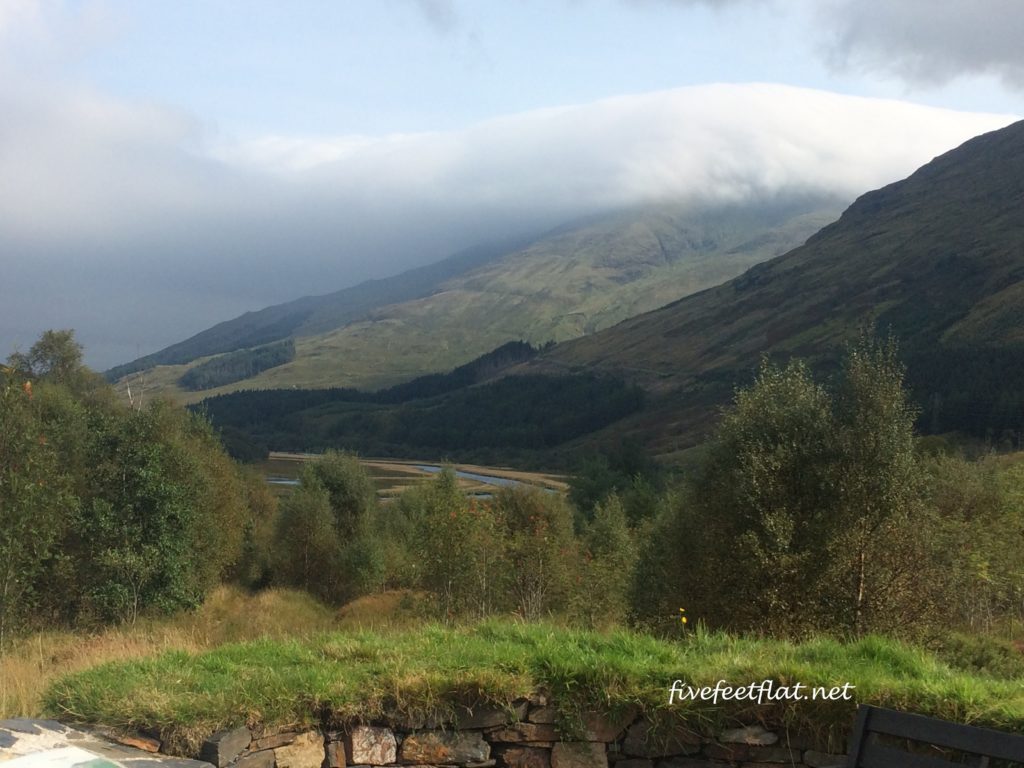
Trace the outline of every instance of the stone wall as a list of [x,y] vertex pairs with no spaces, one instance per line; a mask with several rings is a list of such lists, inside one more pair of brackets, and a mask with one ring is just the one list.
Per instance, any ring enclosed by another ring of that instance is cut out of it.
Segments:
[[663,717],[652,720],[631,710],[617,716],[597,715],[583,716],[568,736],[558,726],[557,711],[542,696],[518,703],[512,710],[482,708],[462,710],[451,722],[397,722],[349,725],[336,730],[253,732],[244,727],[215,734],[203,744],[199,758],[219,768],[343,768],[347,766],[397,766],[483,768],[708,768],[712,766],[740,766],[744,768],[781,768],[786,765],[813,768],[840,768],[845,765],[845,756],[817,750],[813,741],[792,733],[776,732],[757,725],[724,730],[711,737],[698,734],[676,720]]

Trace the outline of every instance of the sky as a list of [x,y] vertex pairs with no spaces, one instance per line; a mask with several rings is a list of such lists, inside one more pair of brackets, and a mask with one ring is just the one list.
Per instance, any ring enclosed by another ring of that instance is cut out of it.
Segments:
[[785,195],[832,194],[846,200],[899,178],[971,136],[1006,125],[1024,113],[1024,7],[1019,0],[185,0],[0,0],[0,357],[28,346],[47,328],[75,328],[89,364],[99,370],[151,352],[241,313],[308,294],[323,293],[430,262],[479,242],[543,230],[595,212],[665,200],[698,206],[766,201]]

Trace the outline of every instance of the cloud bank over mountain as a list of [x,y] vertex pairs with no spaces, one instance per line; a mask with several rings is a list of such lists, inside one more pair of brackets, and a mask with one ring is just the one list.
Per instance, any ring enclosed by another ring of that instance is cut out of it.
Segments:
[[0,245],[10,266],[0,291],[1,321],[25,345],[39,332],[32,319],[41,300],[63,309],[68,324],[78,327],[94,364],[104,366],[150,351],[240,312],[308,293],[319,293],[428,262],[479,241],[555,226],[574,216],[654,201],[674,200],[698,206],[774,199],[779,196],[832,194],[846,199],[895,179],[973,135],[1008,124],[1010,116],[964,113],[775,85],[703,85],[501,117],[456,132],[370,137],[297,138],[273,136],[237,143],[206,129],[187,115],[159,106],[120,103],[86,89],[47,91],[6,86],[0,90],[0,166]]

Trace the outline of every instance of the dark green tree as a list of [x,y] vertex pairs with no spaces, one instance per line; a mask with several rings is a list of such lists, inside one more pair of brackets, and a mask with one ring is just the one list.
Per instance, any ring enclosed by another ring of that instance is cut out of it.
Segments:
[[57,464],[56,457],[33,402],[31,388],[12,372],[0,377],[0,654],[10,632],[28,619],[38,596],[38,579],[45,569],[75,502],[67,490],[66,479]]
[[341,541],[346,542],[354,538],[363,531],[365,522],[376,506],[377,502],[376,488],[368,473],[354,454],[336,451],[328,451],[306,466],[303,482],[316,482],[327,492],[335,520],[335,528]]
[[300,588],[326,601],[335,601],[341,588],[339,579],[342,551],[335,529],[329,494],[319,483],[303,482],[281,505],[277,534],[277,559],[274,570],[281,583]]

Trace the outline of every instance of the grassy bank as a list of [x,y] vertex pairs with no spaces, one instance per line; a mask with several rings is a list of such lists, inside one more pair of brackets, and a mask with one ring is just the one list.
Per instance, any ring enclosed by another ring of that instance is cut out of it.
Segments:
[[855,685],[853,702],[802,701],[768,705],[677,703],[671,707],[699,727],[750,720],[845,734],[857,702],[868,702],[959,721],[1024,730],[1024,680],[976,676],[951,669],[923,651],[887,639],[867,638],[849,645],[821,638],[800,644],[771,640],[742,639],[720,634],[691,635],[686,641],[667,642],[627,631],[600,633],[564,629],[548,625],[491,621],[459,628],[430,625],[404,629],[348,631],[281,639],[267,638],[205,650],[173,650],[154,657],[107,664],[64,676],[51,684],[45,696],[46,711],[57,718],[159,730],[185,747],[212,730],[247,722],[273,725],[320,722],[323,718],[372,718],[398,714],[445,713],[455,702],[508,704],[539,687],[548,688],[571,724],[573,711],[635,705],[647,711],[668,709],[667,690],[673,680],[711,686],[721,679],[739,685],[771,679],[785,685],[828,686]]
[[200,609],[168,620],[147,620],[94,632],[41,632],[21,637],[10,645],[0,657],[0,718],[19,716],[36,716],[42,713],[41,693],[53,678],[116,660],[125,660],[152,657],[169,651],[196,653],[228,643],[268,637],[308,637],[340,626],[336,615],[303,592],[275,588],[252,596],[232,588],[222,587],[214,592]]

